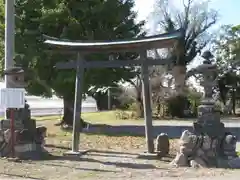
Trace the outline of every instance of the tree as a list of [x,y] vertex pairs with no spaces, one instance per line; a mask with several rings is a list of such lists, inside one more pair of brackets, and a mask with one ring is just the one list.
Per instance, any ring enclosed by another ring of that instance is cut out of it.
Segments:
[[[167,90],[169,94],[170,92],[170,91],[168,87],[163,87],[163,81],[168,82],[168,80],[166,77],[166,67],[161,65],[159,66],[160,65],[156,66],[149,67],[150,86],[153,104],[155,104],[159,107],[161,103],[160,101],[162,100],[162,96],[166,96],[167,95],[162,92]],[[135,78],[127,80],[128,83],[132,86],[131,93],[130,92],[126,90],[124,94],[129,95],[134,99],[136,107],[136,115],[139,119],[144,117],[144,107],[142,96],[142,82],[140,72],[141,72],[141,68],[136,68],[137,73]],[[155,52],[151,52],[152,58],[154,59],[156,58],[156,54]]]
[[233,113],[235,114],[235,110],[236,100],[239,95],[240,85],[239,67],[240,63],[239,59],[240,55],[240,26],[230,26],[229,25],[221,27],[218,36],[214,42],[213,50],[214,50],[216,56],[216,60],[218,67],[220,71],[218,79],[218,88],[220,95],[220,97],[224,105],[226,105],[226,101],[230,98]]
[[[140,69],[136,69],[137,72],[139,72],[134,79],[129,79],[128,81],[133,88],[134,93],[133,93],[132,97],[135,101],[136,105],[136,116],[140,118],[144,117],[144,111],[142,95],[142,83],[140,73]],[[128,93],[130,92],[125,91]]]
[[150,78],[151,88],[152,96],[152,100],[153,104],[156,108],[156,113],[157,115],[161,115],[161,113],[164,117],[165,102],[168,97],[172,95],[173,91],[172,86],[173,79],[171,75],[170,77],[165,66],[154,66],[150,68],[150,74],[149,72]]
[[181,38],[177,48],[168,49],[167,53],[175,60],[173,66],[172,73],[175,79],[176,92],[182,93],[184,89],[185,85],[186,66],[196,57],[207,44],[210,40],[211,36],[208,31],[218,20],[218,13],[214,10],[208,10],[208,2],[199,2],[192,0],[183,1],[183,10],[179,10],[179,8],[175,8],[173,3],[169,0],[158,0],[155,7],[156,7],[153,13],[156,22],[155,23],[156,28],[161,31],[168,32],[181,28],[182,29],[183,37]]
[[[97,0],[85,0],[81,1],[71,0],[53,0],[49,1],[43,0],[16,0],[16,56],[15,61],[20,64],[26,69],[28,69],[29,84],[27,90],[31,94],[45,96],[52,96],[52,88],[58,96],[64,99],[64,113],[63,122],[72,125],[73,105],[75,86],[75,70],[60,71],[53,68],[56,63],[60,61],[67,61],[71,59],[76,59],[76,56],[71,54],[69,55],[46,51],[42,42],[42,34],[46,34],[50,36],[74,40],[114,40],[119,39],[130,38],[145,35],[140,31],[145,22],[135,23],[136,14],[132,9],[135,3],[131,0],[122,1],[116,0],[107,1]],[[99,103],[103,94],[97,93],[97,89],[107,86],[113,86],[121,80],[125,80],[132,79],[136,73],[133,68],[124,68],[98,69],[91,69],[85,70],[84,79],[84,93],[94,96]],[[85,57],[88,60],[109,60],[110,54],[99,54],[92,54]],[[124,53],[111,54],[114,59],[129,59],[136,58],[136,54]],[[90,90],[89,92],[90,87],[95,87]]]

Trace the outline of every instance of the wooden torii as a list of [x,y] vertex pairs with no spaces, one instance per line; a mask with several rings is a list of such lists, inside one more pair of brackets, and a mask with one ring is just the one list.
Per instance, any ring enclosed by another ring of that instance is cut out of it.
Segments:
[[[77,61],[61,62],[57,63],[56,66],[57,69],[76,69],[75,96],[74,108],[73,127],[72,146],[72,150],[66,154],[77,155],[81,154],[79,150],[79,141],[81,125],[80,119],[81,117],[82,95],[82,87],[83,83],[82,79],[85,68],[108,68],[130,66],[141,66],[141,70],[143,89],[144,114],[145,124],[145,134],[147,145],[148,153],[154,153],[154,141],[152,119],[151,96],[150,94],[148,66],[169,64],[173,62],[168,59],[153,59],[147,57],[147,50],[165,48],[170,48],[176,45],[179,40],[182,36],[182,32],[179,28],[179,30],[173,32],[141,38],[131,39],[132,40],[110,41],[77,41],[63,40],[47,36],[45,36],[45,41],[44,43],[49,45],[49,49],[54,50],[77,52]],[[101,52],[137,52],[140,56],[139,60],[122,60],[100,61],[88,61],[84,60],[83,56],[87,54],[94,53],[98,53]]]

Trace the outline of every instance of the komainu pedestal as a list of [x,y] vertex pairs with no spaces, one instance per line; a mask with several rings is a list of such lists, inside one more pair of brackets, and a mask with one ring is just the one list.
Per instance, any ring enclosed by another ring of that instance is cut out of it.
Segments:
[[[11,114],[13,114],[14,124],[14,141],[12,142],[11,131],[11,124],[10,109],[7,110],[7,119],[0,120],[0,157],[8,157],[13,155],[12,143],[14,142],[14,156],[20,158],[24,158],[39,159],[42,155],[46,153],[44,146],[44,140],[46,135],[46,131],[47,131],[46,127],[37,127],[35,119],[31,119],[31,114],[28,103],[25,100],[25,107],[18,109],[11,109]],[[20,68],[14,67],[5,71],[5,74],[10,76],[10,80],[11,88],[21,88],[25,87],[24,77],[23,75],[24,71]]]

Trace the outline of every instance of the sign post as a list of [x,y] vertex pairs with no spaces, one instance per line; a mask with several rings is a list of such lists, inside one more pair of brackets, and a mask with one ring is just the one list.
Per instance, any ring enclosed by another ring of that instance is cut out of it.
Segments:
[[10,112],[10,124],[11,138],[11,143],[12,141],[11,146],[11,153],[12,157],[15,157],[15,147],[14,149],[15,141],[15,135],[14,131],[15,133],[14,118],[14,111],[11,107]]
[[7,109],[10,109],[10,123],[11,141],[11,154],[13,158],[15,155],[15,130],[14,113],[14,109],[17,108],[24,108],[25,104],[25,89],[21,88],[3,88],[1,89],[0,90],[0,106]]

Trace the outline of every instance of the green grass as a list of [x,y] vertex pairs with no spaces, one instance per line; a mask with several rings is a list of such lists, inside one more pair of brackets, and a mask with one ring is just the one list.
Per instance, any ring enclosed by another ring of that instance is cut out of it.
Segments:
[[[118,125],[144,125],[145,121],[141,118],[139,119],[131,118],[131,112],[129,111],[124,111],[125,116],[127,114],[128,119],[120,119],[116,117],[116,114],[122,111],[102,111],[100,112],[90,112],[82,113],[81,117],[86,121],[92,124],[99,124]],[[59,121],[62,117],[62,115],[52,115],[48,116],[39,116],[35,117],[33,116],[32,118],[37,120],[38,121],[44,121],[48,120]],[[187,119],[164,119],[162,120],[166,122],[170,121],[174,124],[175,122],[178,123],[181,121],[184,123],[186,122],[190,122],[193,120]],[[162,121],[159,119],[153,119],[153,125],[158,125]],[[4,119],[3,117],[0,119]]]
[[237,154],[240,158],[240,151],[238,151]]
[[[121,124],[124,125],[128,125],[133,124],[140,125],[144,124],[144,123],[143,119],[127,119],[125,120],[121,119],[117,119],[116,116],[116,111],[104,111],[100,112],[94,112],[82,113],[81,117],[86,121],[93,124],[100,124],[117,125]],[[59,116],[46,116],[38,117],[34,117],[32,118],[38,120],[36,121],[54,120],[58,120],[62,117],[58,115]]]
[[[110,124],[108,125],[124,124],[128,125],[129,124],[142,124],[144,123],[143,119],[127,119],[125,120],[116,118],[116,112],[118,111],[103,111],[101,112],[94,112],[82,113],[82,115],[81,115],[84,120],[90,123],[97,124]],[[55,120],[59,120],[63,117],[60,115],[51,115],[49,116],[40,116],[34,117],[33,115],[32,119],[36,119],[38,121]],[[4,117],[1,117],[1,119],[4,119]]]
[[139,124],[139,125],[144,123],[145,122],[141,119],[127,119],[125,120],[121,119],[117,119],[116,116],[116,111],[103,111],[105,112],[100,112],[84,113],[82,114],[82,118],[88,122],[91,123],[96,124],[101,123],[99,124],[105,123],[103,124],[113,125],[120,124],[124,125],[133,124]]
[[[33,115],[32,119],[41,120],[39,121],[44,120],[56,120],[60,119],[60,118],[59,114],[58,116],[40,116],[34,117]],[[0,119],[4,119],[4,117],[0,117]]]
[[[81,117],[86,121],[92,124],[98,124],[117,125],[144,125],[145,122],[144,121],[142,118],[138,119],[131,118],[131,111],[124,111],[124,113],[129,114],[129,116],[130,118],[126,119],[120,119],[116,117],[117,112],[121,112],[119,111],[103,111],[99,112],[92,112],[82,113]],[[52,115],[48,116],[39,116],[35,117],[33,116],[32,118],[37,120],[38,121],[47,121],[45,120],[59,121],[62,117],[62,115]],[[158,120],[154,120],[153,118],[153,124],[156,125],[160,123],[161,122],[158,118]],[[171,123],[174,123],[175,121],[179,123],[179,120],[173,119],[172,118]],[[170,119],[166,120],[164,121],[169,121]],[[3,117],[0,119],[4,119]]]

